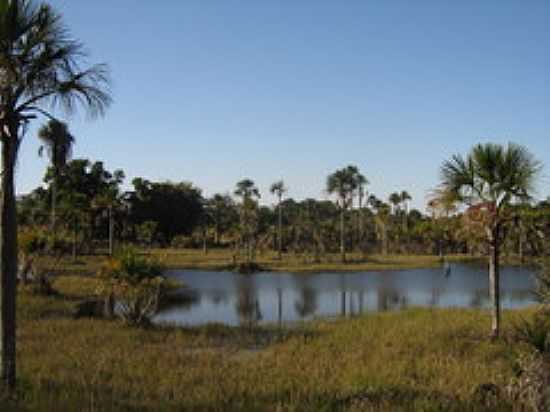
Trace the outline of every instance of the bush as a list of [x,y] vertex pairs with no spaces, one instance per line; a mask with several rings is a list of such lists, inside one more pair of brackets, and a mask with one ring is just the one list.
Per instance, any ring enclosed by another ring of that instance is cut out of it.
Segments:
[[164,267],[158,260],[140,255],[133,249],[125,249],[118,255],[107,262],[98,274],[101,284],[97,291],[100,296],[115,302],[115,314],[121,317],[124,322],[134,325],[148,324],[152,316],[156,313],[162,296],[167,286],[166,280],[163,276]]

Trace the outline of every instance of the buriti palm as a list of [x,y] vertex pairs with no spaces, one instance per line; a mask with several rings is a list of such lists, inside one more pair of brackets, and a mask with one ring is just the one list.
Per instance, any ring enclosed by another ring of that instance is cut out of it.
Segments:
[[18,150],[31,122],[40,117],[55,119],[59,109],[64,113],[69,114],[79,107],[85,110],[91,117],[102,115],[111,101],[108,85],[108,70],[103,64],[85,68],[80,64],[85,54],[81,44],[71,37],[60,16],[48,4],[27,0],[0,0],[0,137],[2,166],[0,208],[0,314],[0,364],[2,381],[10,388],[15,387],[16,369],[16,313],[17,235],[14,176]]

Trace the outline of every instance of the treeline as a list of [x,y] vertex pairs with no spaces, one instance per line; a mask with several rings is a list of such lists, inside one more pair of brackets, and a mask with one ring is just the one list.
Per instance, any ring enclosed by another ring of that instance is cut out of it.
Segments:
[[[142,178],[133,179],[131,191],[122,191],[125,174],[122,170],[107,171],[102,163],[76,158],[59,169],[50,166],[45,175],[44,185],[17,200],[18,219],[22,228],[42,227],[76,253],[93,253],[123,243],[138,244],[145,247],[201,248],[220,247],[233,248],[249,260],[268,250],[304,255],[313,261],[320,260],[324,254],[339,252],[345,261],[347,252],[356,252],[365,256],[369,254],[438,254],[463,253],[480,254],[485,252],[484,234],[466,220],[453,204],[446,205],[439,195],[429,202],[426,214],[409,207],[410,196],[406,191],[396,192],[383,200],[367,191],[368,181],[355,166],[344,167],[327,177],[326,188],[333,200],[306,199],[299,201],[293,199],[282,181],[273,183],[271,191],[279,201],[272,207],[260,205],[261,193],[251,178],[242,180],[230,191],[205,198],[201,189],[188,182],[152,182]],[[503,254],[536,255],[542,253],[542,240],[549,229],[550,202],[514,206],[505,229],[507,233]]]

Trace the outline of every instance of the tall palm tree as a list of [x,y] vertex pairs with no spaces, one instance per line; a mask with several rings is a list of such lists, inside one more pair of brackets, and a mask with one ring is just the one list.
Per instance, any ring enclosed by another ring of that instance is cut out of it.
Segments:
[[391,194],[390,195],[388,199],[390,203],[392,206],[392,210],[395,215],[397,215],[400,206],[402,201],[401,202],[401,197],[400,193],[395,192]]
[[531,198],[541,165],[525,147],[511,143],[506,146],[488,143],[476,145],[465,158],[459,154],[444,162],[441,168],[441,189],[442,193],[453,196],[457,201],[469,207],[467,215],[477,222],[484,232],[489,248],[489,272],[490,294],[492,305],[492,327],[491,336],[495,338],[499,336],[500,326],[500,303],[499,248],[505,236],[503,226],[510,218],[509,210],[513,202],[527,200]]
[[17,231],[14,176],[18,150],[30,122],[39,115],[54,118],[47,110],[57,106],[69,113],[81,105],[91,116],[102,115],[111,100],[108,87],[108,72],[104,64],[83,69],[79,62],[85,54],[81,44],[72,38],[63,23],[61,16],[45,3],[28,0],[0,0],[0,134],[2,169],[0,188],[0,371],[0,377],[9,389],[14,389],[16,380],[16,340],[15,336],[16,320]]
[[335,172],[328,176],[326,184],[326,189],[329,194],[336,194],[337,198],[337,202],[336,202],[340,209],[340,250],[342,263],[346,261],[345,246],[345,212],[351,205],[354,192],[357,187],[357,181],[356,177],[358,173],[357,167],[350,165],[346,167],[335,171]]
[[366,187],[369,183],[368,179],[361,173],[357,173],[356,177],[356,181],[358,200],[358,214],[359,212],[358,227],[359,241],[361,246],[363,244],[364,230],[363,202],[367,194]]
[[53,179],[51,183],[51,230],[55,240],[56,232],[56,217],[57,187],[59,178],[61,174],[72,154],[72,150],[75,140],[74,136],[70,133],[66,123],[52,119],[38,130],[38,137],[43,143],[40,147],[38,152],[40,157],[47,153],[53,169]]
[[409,203],[412,199],[411,195],[406,191],[402,191],[400,194],[401,203],[402,207],[403,229],[404,234],[406,238],[407,248],[410,246],[408,225],[409,205]]
[[234,193],[237,196],[241,198],[240,218],[241,222],[241,232],[244,236],[247,248],[247,260],[249,264],[253,259],[253,251],[254,235],[256,230],[257,208],[257,199],[261,198],[259,190],[251,179],[243,179],[237,183]]
[[282,257],[282,200],[283,196],[287,191],[287,187],[286,189],[283,179],[272,184],[270,188],[271,193],[277,196],[278,200],[278,206],[277,204],[278,212],[278,258],[281,259]]

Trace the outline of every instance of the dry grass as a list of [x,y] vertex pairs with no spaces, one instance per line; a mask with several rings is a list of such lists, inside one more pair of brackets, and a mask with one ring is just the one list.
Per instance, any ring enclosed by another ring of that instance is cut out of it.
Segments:
[[[230,328],[218,325],[184,329],[167,328],[135,329],[124,327],[114,321],[70,318],[71,309],[77,299],[84,297],[94,288],[93,280],[77,277],[61,277],[53,284],[60,292],[60,296],[40,297],[20,293],[19,308],[18,354],[20,375],[20,398],[17,404],[4,404],[1,410],[73,411],[252,410],[273,411],[336,410],[483,410],[483,405],[474,400],[473,393],[478,385],[490,382],[502,387],[513,375],[512,354],[520,347],[509,338],[493,343],[488,340],[489,316],[483,311],[413,309],[402,312],[378,314],[340,321],[321,321],[297,326],[291,330]],[[504,313],[505,330],[509,331],[512,321],[519,316],[530,316],[532,310]],[[502,402],[498,409],[508,410],[510,406]]]
[[[347,258],[347,263],[341,263],[339,254],[328,254],[323,256],[319,262],[314,262],[310,256],[291,254],[284,254],[279,261],[276,253],[270,251],[257,255],[257,263],[265,270],[270,271],[293,272],[314,272],[329,271],[334,272],[396,270],[436,267],[442,265],[439,256],[427,255],[369,255],[364,259],[359,253],[348,253]],[[179,269],[223,270],[233,265],[233,252],[229,249],[210,249],[206,255],[202,250],[194,249],[153,249],[141,251],[160,258],[168,268]],[[103,255],[95,256],[80,256],[75,263],[68,257],[56,262],[51,261],[44,264],[61,275],[78,274],[85,275],[95,273],[107,257]],[[445,258],[452,262],[479,260],[468,255],[452,255]]]

